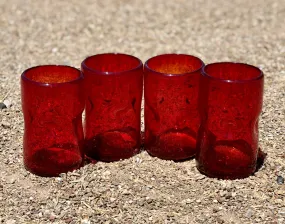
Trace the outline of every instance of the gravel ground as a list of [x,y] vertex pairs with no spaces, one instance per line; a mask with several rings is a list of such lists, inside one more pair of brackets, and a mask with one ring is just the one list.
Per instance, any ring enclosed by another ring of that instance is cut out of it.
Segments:
[[[197,223],[285,223],[285,185],[282,181],[285,176],[285,153],[284,149],[285,111],[285,0],[231,0],[196,0],[152,0],[106,0],[102,1],[86,0],[41,0],[0,0],[0,102],[8,92],[6,99],[13,105],[0,111],[0,223],[15,224],[24,223]],[[30,174],[23,168],[22,152],[23,119],[21,111],[19,78],[22,71],[29,67],[41,64],[66,64],[79,67],[81,62],[86,56],[104,52],[121,52],[135,55],[144,61],[148,58],[157,54],[175,52],[192,54],[200,57],[207,63],[218,61],[235,61],[244,62],[261,67],[265,73],[265,91],[264,106],[260,121],[260,146],[268,154],[263,166],[255,175],[243,180],[225,181],[207,178],[198,172],[194,160],[178,163],[152,158],[144,152],[128,160],[112,163],[89,164],[72,173],[65,174],[57,178],[43,178]]]

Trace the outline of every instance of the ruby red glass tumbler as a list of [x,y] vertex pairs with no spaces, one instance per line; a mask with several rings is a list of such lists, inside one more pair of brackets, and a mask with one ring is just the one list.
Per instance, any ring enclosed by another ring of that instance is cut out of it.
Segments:
[[201,70],[204,64],[199,58],[190,55],[176,54],[167,54],[154,57],[150,59],[145,63],[144,81],[144,91],[145,105],[144,109],[145,127],[145,147],[149,154],[162,159],[173,160],[183,160],[194,156],[196,152],[196,143],[197,133],[200,122],[198,111],[198,96],[199,78]]
[[24,164],[27,170],[37,175],[44,176],[57,176],[61,173],[68,172],[80,167],[82,163],[83,148],[83,141],[82,113],[84,109],[84,94],[82,93],[83,81],[83,74],[77,69],[67,66],[45,65],[31,68],[23,72],[21,76],[22,106],[25,127],[23,140],[24,144],[23,148],[24,152]]
[[110,162],[128,158],[136,154],[140,151],[141,137],[140,133],[141,117],[140,118],[143,83],[143,64],[138,58],[125,54],[107,53],[92,56],[87,58],[82,62],[81,67],[85,77],[86,107],[85,132],[85,152],[86,156],[96,160]]
[[200,171],[208,176],[224,179],[233,179],[244,178],[250,175],[255,171],[258,151],[258,118],[262,109],[264,77],[261,70],[253,66],[245,64],[239,63],[222,62],[208,65],[204,67],[200,80],[199,105],[199,110],[201,118],[201,125],[199,130],[197,147],[198,151],[196,158],[197,166]]

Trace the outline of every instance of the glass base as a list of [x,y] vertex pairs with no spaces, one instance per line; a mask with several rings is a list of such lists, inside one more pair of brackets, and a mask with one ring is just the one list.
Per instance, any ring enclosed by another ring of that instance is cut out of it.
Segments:
[[67,148],[52,147],[48,148],[44,148],[39,150],[34,151],[32,155],[25,156],[24,163],[26,169],[31,172],[39,176],[43,176],[48,177],[57,176],[61,173],[64,173],[75,170],[81,166],[83,161],[80,153],[77,153],[79,148]]
[[236,140],[234,141],[217,141],[214,146],[213,146],[206,151],[202,152],[198,155],[196,159],[197,163],[197,167],[200,172],[208,176],[223,179],[240,179],[245,178],[253,174],[256,168],[256,155],[250,146],[246,141],[242,140]]
[[255,172],[256,168],[256,166],[245,168],[240,168],[225,170],[210,170],[204,166],[198,163],[200,162],[196,161],[197,167],[197,168],[199,171],[201,173],[207,176],[212,178],[225,179],[231,180],[238,179],[242,179],[246,178],[250,176]]
[[153,156],[157,157],[161,159],[178,161],[188,159],[195,156],[196,150],[196,138],[192,135],[187,132],[174,132],[170,131],[170,132],[165,133],[157,137],[153,136],[151,136],[147,139],[151,141],[146,142],[146,151],[152,156]]
[[85,152],[86,156],[99,161],[110,162],[117,161],[122,159],[126,159],[131,157],[140,152],[140,143],[133,133],[130,133],[118,131],[109,131],[98,135],[91,139],[85,141],[85,147],[86,151]]

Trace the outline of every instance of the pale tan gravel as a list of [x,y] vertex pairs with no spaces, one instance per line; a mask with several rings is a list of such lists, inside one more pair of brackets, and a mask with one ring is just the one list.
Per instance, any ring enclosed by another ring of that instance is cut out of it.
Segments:
[[[0,100],[9,91],[8,100],[13,103],[10,108],[0,111],[0,223],[139,223],[285,223],[285,184],[277,184],[277,175],[285,176],[285,19],[285,1],[279,0],[156,0],[106,0],[102,1],[86,0],[0,0]],[[177,163],[155,159],[143,152],[131,159],[115,163],[100,163],[87,165],[75,172],[64,175],[60,178],[40,178],[25,171],[22,162],[22,148],[23,120],[21,111],[19,77],[22,71],[29,67],[41,64],[66,64],[79,67],[81,62],[86,56],[103,52],[121,52],[135,55],[144,61],[148,58],[157,54],[175,52],[193,54],[200,57],[207,63],[218,61],[236,61],[249,63],[261,67],[266,74],[264,107],[260,122],[260,146],[268,155],[264,166],[255,175],[243,180],[227,181],[206,178],[195,169],[195,160]]]

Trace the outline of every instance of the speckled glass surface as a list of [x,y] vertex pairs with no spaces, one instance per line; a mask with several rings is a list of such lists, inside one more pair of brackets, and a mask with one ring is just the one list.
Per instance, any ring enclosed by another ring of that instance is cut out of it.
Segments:
[[83,139],[82,114],[84,107],[84,96],[82,92],[83,76],[79,70],[71,67],[65,66],[48,65],[46,66],[40,66],[28,69],[21,75],[22,99],[22,108],[24,116],[25,125],[24,138],[24,163],[26,168],[33,173],[42,176],[56,176],[61,173],[71,171],[79,167],[82,163],[82,147]]
[[190,55],[174,54],[166,54],[154,57],[148,60],[145,65],[144,84],[144,89],[145,105],[144,109],[145,123],[145,147],[149,154],[163,159],[174,160],[183,160],[194,156],[196,152],[196,141],[197,133],[200,122],[198,111],[198,99],[199,77],[203,63],[200,59]]
[[256,163],[258,150],[258,117],[262,110],[263,90],[263,74],[261,70],[253,66],[239,63],[216,63],[207,65],[203,70],[200,81],[199,103],[199,107],[201,119],[201,125],[199,131],[198,143],[197,164],[199,170],[209,176],[214,177],[229,179],[241,178],[246,177],[253,173],[256,167]]
[[108,53],[106,54],[95,55],[85,59],[82,63],[82,68],[85,78],[86,108],[85,133],[85,152],[87,156],[95,160],[108,161],[114,161],[131,157],[140,151],[141,137],[141,132],[140,128],[141,120],[140,114],[141,110],[142,93],[143,85],[143,66],[141,60],[129,55]]

